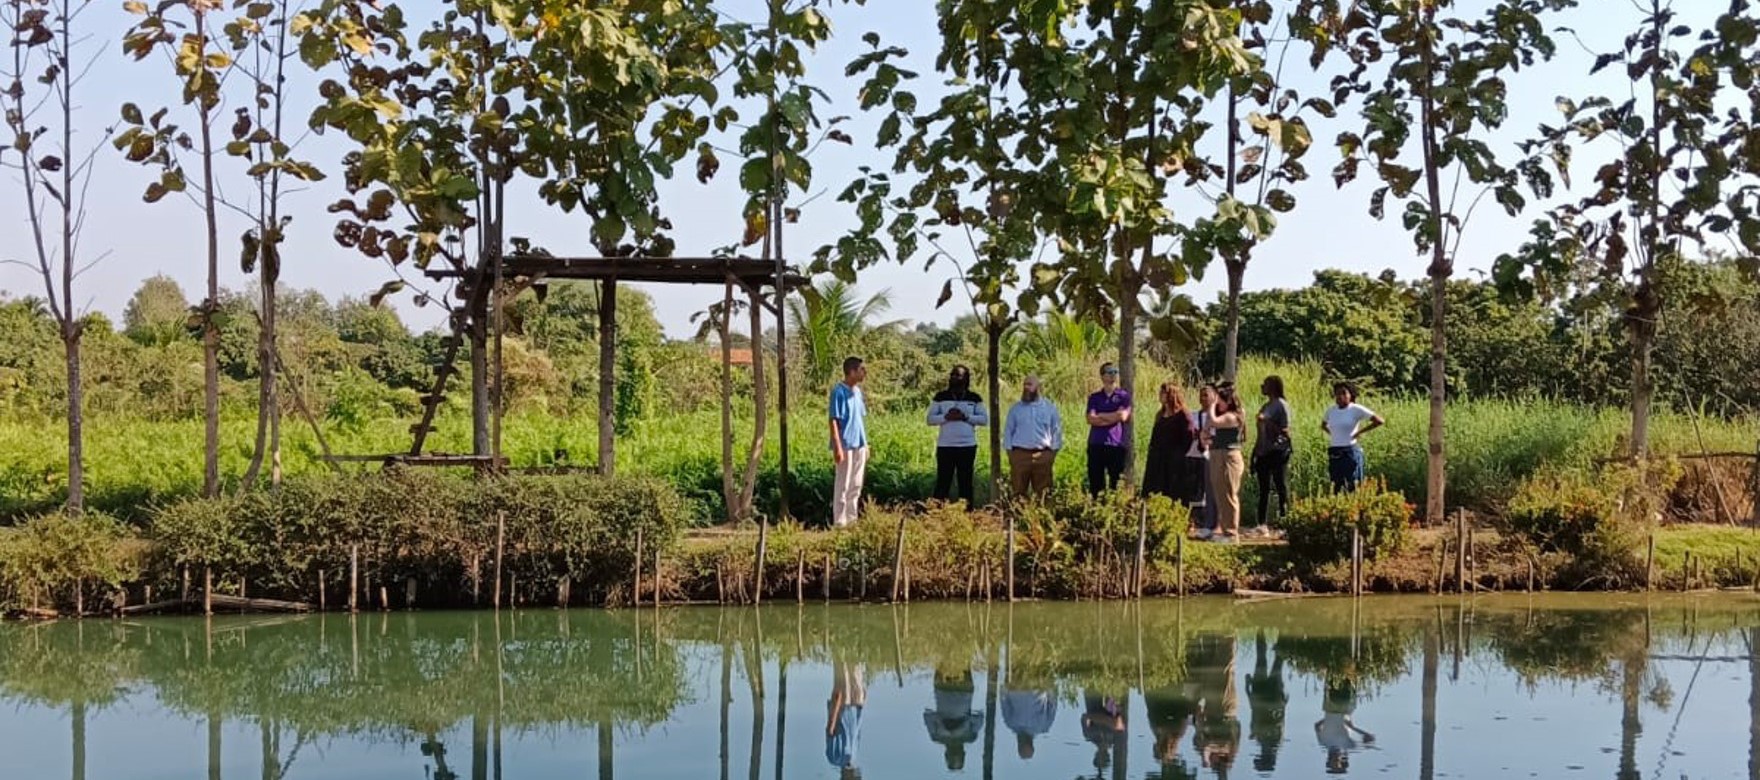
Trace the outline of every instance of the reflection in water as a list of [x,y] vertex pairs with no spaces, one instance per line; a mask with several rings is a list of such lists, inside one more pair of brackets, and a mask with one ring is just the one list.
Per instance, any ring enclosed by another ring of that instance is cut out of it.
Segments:
[[[746,778],[857,778],[863,773],[917,777],[1302,778],[1319,774],[1436,777],[1581,774],[1585,777],[1760,777],[1760,605],[1743,599],[1626,602],[1602,600],[1444,601],[1398,599],[1241,605],[1201,600],[1140,605],[934,605],[903,608],[839,607],[225,619],[0,627],[0,769],[0,777],[134,778],[308,780],[421,773],[432,780],[545,780],[580,776],[698,778],[744,765]],[[1291,710],[1315,720],[1313,740],[1285,728]],[[90,744],[147,746],[125,752],[86,752]],[[1747,720],[1749,755],[1732,751]]]

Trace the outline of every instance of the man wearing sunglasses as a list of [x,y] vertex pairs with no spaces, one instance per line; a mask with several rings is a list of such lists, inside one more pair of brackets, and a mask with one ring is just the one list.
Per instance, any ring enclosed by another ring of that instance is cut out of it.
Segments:
[[1100,371],[1102,388],[1088,397],[1086,418],[1090,428],[1088,447],[1088,487],[1091,495],[1097,497],[1106,490],[1116,489],[1122,477],[1126,461],[1127,446],[1125,424],[1131,419],[1132,401],[1130,393],[1118,387],[1119,371],[1115,365],[1109,362],[1102,365]]

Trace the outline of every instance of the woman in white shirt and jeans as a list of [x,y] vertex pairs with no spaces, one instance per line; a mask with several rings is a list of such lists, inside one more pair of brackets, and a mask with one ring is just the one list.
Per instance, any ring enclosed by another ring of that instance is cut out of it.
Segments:
[[1334,493],[1354,491],[1364,479],[1365,459],[1359,440],[1362,435],[1385,424],[1384,418],[1355,402],[1356,392],[1350,384],[1341,382],[1334,385],[1335,406],[1327,409],[1321,424],[1322,430],[1329,435],[1328,470]]

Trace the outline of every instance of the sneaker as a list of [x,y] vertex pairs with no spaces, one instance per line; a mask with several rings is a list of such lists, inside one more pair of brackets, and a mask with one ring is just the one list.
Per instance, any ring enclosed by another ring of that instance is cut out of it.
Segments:
[[1207,541],[1211,540],[1215,533],[1210,529],[1206,528],[1199,528],[1196,533],[1196,538],[1201,541]]
[[1212,541],[1215,543],[1225,545],[1230,545],[1235,544],[1237,540],[1233,534],[1228,534],[1224,533],[1216,536]]

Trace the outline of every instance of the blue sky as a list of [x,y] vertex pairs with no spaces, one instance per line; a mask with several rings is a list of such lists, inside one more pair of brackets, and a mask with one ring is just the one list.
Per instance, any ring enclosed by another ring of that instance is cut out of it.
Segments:
[[[118,318],[140,281],[156,273],[169,274],[197,299],[205,278],[205,247],[200,206],[174,197],[149,206],[139,196],[152,175],[106,147],[97,157],[82,261],[104,257],[76,282],[76,305]],[[816,180],[801,222],[788,234],[791,259],[804,265],[811,249],[833,241],[854,224],[852,211],[834,198],[862,165],[885,165],[891,155],[874,151],[871,142],[877,121],[861,116],[854,102],[859,83],[843,78],[843,65],[866,48],[861,36],[871,30],[912,52],[912,67],[923,74],[918,94],[931,96],[940,80],[932,71],[937,39],[933,0],[871,0],[864,6],[840,5],[829,11],[836,35],[810,60],[833,103],[822,115],[856,115],[847,126],[855,145],[824,144],[814,159]],[[1337,159],[1330,140],[1359,122],[1347,111],[1336,120],[1309,118],[1318,146],[1307,162],[1314,177],[1293,190],[1300,202],[1296,211],[1283,216],[1275,236],[1259,249],[1246,279],[1247,289],[1300,286],[1322,267],[1374,273],[1391,268],[1403,277],[1418,277],[1426,265],[1396,221],[1378,222],[1367,215],[1368,181],[1337,190],[1327,174]],[[95,1],[87,11],[85,51],[99,58],[80,88],[76,149],[97,142],[127,100],[149,107],[176,103],[180,89],[163,61],[134,62],[120,53],[120,38],[132,20],[119,2]],[[339,176],[288,195],[284,209],[295,217],[284,252],[286,285],[319,290],[331,297],[367,294],[392,277],[386,266],[333,243],[327,205],[344,195]],[[1560,58],[1514,76],[1511,86],[1511,121],[1488,142],[1502,152],[1556,114],[1554,97],[1628,88],[1617,67],[1587,78],[1592,56],[1567,35],[1560,35]],[[700,255],[738,240],[741,230],[737,167],[725,159],[722,175],[708,185],[698,185],[688,165],[662,189],[662,205],[676,225],[680,254]],[[860,278],[862,292],[891,291],[894,318],[946,322],[961,313],[956,301],[938,312],[933,303],[951,267],[916,265],[875,267]],[[564,254],[585,252],[586,219],[544,206],[530,184],[511,190],[507,231]],[[1488,199],[1474,214],[1460,248],[1458,270],[1465,275],[1487,270],[1497,255],[1519,245],[1537,209],[1511,220]],[[1629,0],[1582,0],[1582,7],[1557,17],[1554,24],[1574,29],[1595,50],[1612,50],[1642,15]],[[28,228],[16,171],[0,171],[0,259],[30,259]],[[671,288],[655,292],[657,312],[669,334],[681,338],[695,331],[690,316],[721,296],[718,288]],[[222,286],[242,288],[250,282],[237,263],[237,237],[247,225],[240,217],[227,213],[222,220]],[[346,145],[333,135],[308,137],[298,153],[333,172]],[[41,282],[30,270],[0,264],[0,291],[13,296],[42,294]],[[1712,19],[1721,4],[1710,0],[1676,0],[1685,20],[1698,26]],[[1325,85],[1294,56],[1286,72],[1289,83],[1306,95]],[[405,295],[394,304],[417,330],[439,323],[438,311],[412,307]],[[1220,268],[1183,290],[1202,301],[1213,300],[1221,288]],[[760,20],[761,0],[727,0],[721,6],[730,17]],[[1209,208],[1197,197],[1182,192],[1169,200],[1178,215],[1195,217]],[[296,91],[317,81],[301,70],[290,77]],[[232,195],[244,196],[244,182],[233,169]],[[1484,8],[1486,0],[1461,0],[1465,8]]]

